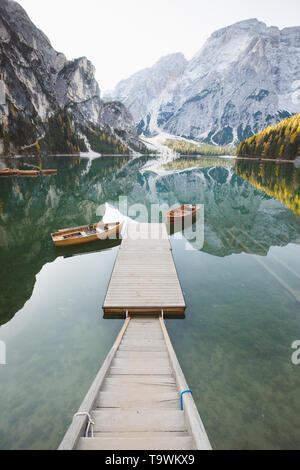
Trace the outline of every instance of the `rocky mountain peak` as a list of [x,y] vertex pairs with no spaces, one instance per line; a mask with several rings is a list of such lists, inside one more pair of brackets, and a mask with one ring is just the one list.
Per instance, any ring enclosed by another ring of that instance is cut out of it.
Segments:
[[172,99],[172,90],[176,87],[184,72],[188,62],[182,53],[174,53],[163,57],[150,68],[145,69],[135,74],[128,79],[121,81],[112,94],[113,95],[104,97],[110,100],[114,99],[122,102],[128,107],[133,116],[136,123],[139,123],[139,130],[148,133],[156,132],[158,128],[158,121],[163,120],[171,111],[167,108]]
[[[127,80],[123,80],[112,93],[112,97],[118,99],[127,105],[133,116],[140,132],[153,133],[164,131],[179,136],[221,145],[235,144],[269,125],[275,124],[284,118],[300,112],[300,27],[280,29],[274,26],[269,27],[257,19],[253,18],[230,25],[213,33],[203,46],[189,62],[181,60],[182,67],[178,67],[178,72],[173,79],[166,74],[159,60],[152,68],[139,72]],[[170,62],[176,58],[169,57]]]
[[211,37],[207,40],[214,39],[225,38],[230,38],[230,34],[239,35],[244,33],[249,32],[253,34],[267,28],[266,24],[254,18],[254,19],[245,20],[237,22],[233,24],[220,29],[212,33]]
[[188,61],[185,58],[183,53],[177,52],[179,53],[174,53],[164,56],[158,60],[154,66],[154,68],[161,69],[159,68],[164,68],[169,70],[173,70],[174,68],[178,66],[182,68],[183,67],[185,67]]
[[[93,65],[86,57],[83,57],[66,63],[57,76],[55,87],[59,104],[62,108],[71,106],[75,104],[79,104],[95,98],[99,100],[100,92],[99,86],[95,78],[95,69]],[[89,116],[89,118],[96,123],[99,116],[100,106],[97,115],[97,112],[93,117]]]
[[[125,149],[133,135],[135,148],[139,146],[136,137],[136,129],[131,116],[127,111],[122,113],[122,118],[128,120],[124,124],[128,132],[123,134],[122,141],[117,137],[112,126],[106,122],[105,115],[102,111],[103,103],[100,98],[100,89],[95,77],[95,67],[85,56],[69,62],[64,55],[54,50],[48,38],[33,24],[24,10],[18,3],[10,0],[0,0],[0,73],[3,78],[6,92],[6,105],[0,105],[0,153],[28,148],[33,148],[36,139],[45,147],[54,139],[43,140],[43,135],[47,135],[50,126],[55,127],[56,131],[64,133],[60,138],[64,149],[66,140],[68,148],[72,151],[77,151],[80,147],[85,149],[84,140],[91,138],[95,149],[102,148],[104,141],[106,152],[109,147],[106,143],[114,141],[118,148]],[[56,118],[62,124],[59,131],[56,125]],[[107,129],[108,134],[107,138],[102,137]]]

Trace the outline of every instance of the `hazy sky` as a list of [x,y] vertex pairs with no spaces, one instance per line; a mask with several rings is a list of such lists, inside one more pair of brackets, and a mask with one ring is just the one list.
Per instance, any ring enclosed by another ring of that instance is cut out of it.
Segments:
[[102,91],[111,89],[121,80],[143,68],[151,66],[163,55],[180,51],[189,59],[198,51],[211,33],[218,29],[244,19],[255,18],[280,28],[300,25],[300,0],[147,0],[19,0],[33,21],[50,39],[54,48],[63,53],[70,59],[86,55],[96,67],[96,76]]

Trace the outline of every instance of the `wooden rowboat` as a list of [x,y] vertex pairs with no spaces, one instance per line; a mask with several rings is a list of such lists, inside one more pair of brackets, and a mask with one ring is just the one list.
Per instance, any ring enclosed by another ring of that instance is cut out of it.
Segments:
[[58,171],[59,170],[54,170],[48,169],[50,170],[43,170],[42,169],[41,174],[45,176],[50,175],[57,175]]
[[0,170],[0,177],[4,177],[4,176],[8,177],[12,176],[25,177],[36,177],[42,175],[46,176],[49,175],[57,175],[58,171],[55,169],[49,169],[38,171],[40,170],[29,170],[9,169],[2,169],[4,170]]
[[12,176],[13,174],[13,170],[7,169],[8,168],[1,170],[0,171],[0,175],[1,177],[6,176]]
[[0,170],[0,176],[3,177],[8,176],[6,177],[17,176],[19,171],[20,170],[15,169],[2,169],[4,170]]
[[166,214],[166,222],[172,224],[177,222],[181,222],[185,219],[188,218],[192,218],[196,216],[196,215],[200,210],[201,206],[183,205],[179,207],[170,211]]
[[19,177],[35,177],[40,176],[40,171],[36,170],[16,170],[15,175]]
[[78,245],[86,243],[95,242],[100,240],[115,239],[117,238],[121,231],[123,223],[118,222],[116,223],[100,223],[92,225],[78,227],[71,229],[64,229],[52,234],[51,235],[54,244],[58,247],[65,246]]

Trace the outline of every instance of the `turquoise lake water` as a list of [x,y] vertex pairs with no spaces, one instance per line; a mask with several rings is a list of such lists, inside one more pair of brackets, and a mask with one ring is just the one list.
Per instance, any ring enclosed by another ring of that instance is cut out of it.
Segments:
[[117,241],[93,244],[75,248],[55,249],[49,234],[58,229],[97,222],[99,206],[105,203],[118,207],[119,196],[127,196],[130,204],[144,204],[147,208],[156,203],[174,205],[189,203],[203,204],[205,212],[204,243],[196,249],[176,234],[171,237],[175,261],[187,304],[186,320],[166,320],[168,331],[214,449],[300,449],[299,414],[300,367],[292,364],[292,343],[300,337],[300,170],[289,164],[239,162],[223,159],[187,158],[164,164],[160,158],[105,157],[92,160],[73,157],[54,157],[42,160],[23,158],[14,162],[19,168],[31,164],[58,169],[58,176],[31,178],[0,178],[0,326],[0,340],[6,344],[6,365],[0,365],[0,449],[56,449],[124,322],[103,319],[102,306],[119,245]]

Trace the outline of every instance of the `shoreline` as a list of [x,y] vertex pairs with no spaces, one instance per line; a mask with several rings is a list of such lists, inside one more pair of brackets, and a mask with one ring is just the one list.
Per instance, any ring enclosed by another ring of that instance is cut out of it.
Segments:
[[[11,159],[30,158],[34,158],[38,157],[39,158],[60,157],[76,157],[85,158],[90,157],[88,153],[82,153],[80,154],[54,154],[40,155],[36,154],[36,155],[31,154],[31,155],[26,154],[20,155],[0,155],[0,159]],[[137,155],[131,154],[97,154],[94,153],[90,155],[95,157],[96,154],[99,158],[104,157],[112,157],[110,156],[119,157],[133,157]],[[141,156],[157,156],[157,154],[138,154]]]
[[296,159],[292,160],[274,159],[270,159],[257,157],[241,157],[237,156],[236,159],[237,160],[247,160],[259,162],[263,162],[282,163],[295,163],[296,161]]
[[[244,157],[225,155],[220,156],[218,155],[200,155],[181,155],[176,159],[185,158],[200,158],[223,159],[240,161],[244,160],[256,162],[261,162],[284,163],[295,163],[297,160],[297,158],[293,160],[275,159],[262,158],[258,157]],[[48,155],[12,155],[0,155],[0,159],[10,159],[31,158],[42,157],[40,158],[55,157],[69,157],[84,158],[88,157],[88,154],[50,154]],[[104,157],[128,157],[135,156],[128,154],[99,154],[99,158]],[[150,154],[140,154],[140,156],[151,157],[159,157],[159,154],[148,153]]]

